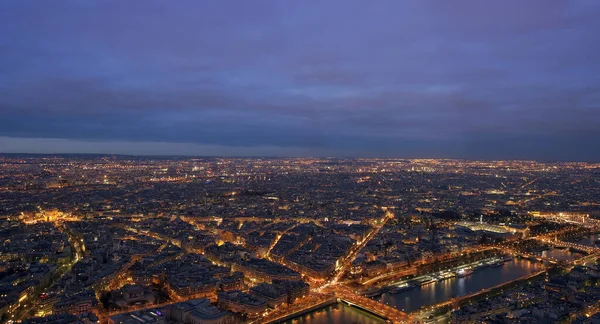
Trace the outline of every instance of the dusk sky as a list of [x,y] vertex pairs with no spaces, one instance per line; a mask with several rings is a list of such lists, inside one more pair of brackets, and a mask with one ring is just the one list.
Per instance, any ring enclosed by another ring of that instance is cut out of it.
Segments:
[[0,152],[54,153],[59,152],[142,154],[325,156],[440,157],[514,159],[600,160],[600,0],[432,1],[362,1],[340,0],[314,1],[122,1],[46,1],[6,0],[0,1]]

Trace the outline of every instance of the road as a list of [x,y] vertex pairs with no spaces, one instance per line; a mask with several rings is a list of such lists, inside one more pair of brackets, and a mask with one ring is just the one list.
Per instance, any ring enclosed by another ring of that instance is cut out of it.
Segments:
[[396,218],[394,214],[388,210],[386,210],[385,215],[380,224],[374,227],[372,231],[368,234],[366,238],[364,239],[351,249],[350,253],[342,260],[341,265],[337,270],[329,284],[334,285],[338,283],[338,282],[348,270],[360,252],[368,242],[376,236],[379,232],[387,223],[391,219]]

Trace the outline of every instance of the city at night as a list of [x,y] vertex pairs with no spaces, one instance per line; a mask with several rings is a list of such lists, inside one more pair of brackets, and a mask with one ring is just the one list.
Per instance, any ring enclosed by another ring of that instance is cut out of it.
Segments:
[[0,324],[374,324],[379,323],[600,324],[600,126],[600,1],[442,0],[372,2],[348,0],[320,1],[75,1],[8,0],[0,2]]

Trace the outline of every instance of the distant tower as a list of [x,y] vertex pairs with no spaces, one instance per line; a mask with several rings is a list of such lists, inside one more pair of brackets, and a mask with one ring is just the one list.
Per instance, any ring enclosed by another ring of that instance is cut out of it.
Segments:
[[483,221],[483,215],[480,215],[480,222],[482,225]]

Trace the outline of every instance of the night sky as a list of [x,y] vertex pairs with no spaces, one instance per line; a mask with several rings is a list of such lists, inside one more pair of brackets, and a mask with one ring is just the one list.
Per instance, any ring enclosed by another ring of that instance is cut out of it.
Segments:
[[0,4],[0,152],[85,152],[133,154],[325,156],[438,157],[514,159],[600,160],[600,0],[434,1],[353,1],[349,0],[303,1],[198,1],[49,1],[3,0]]

